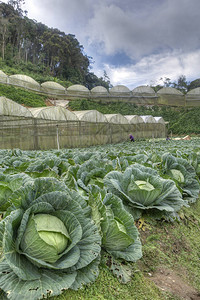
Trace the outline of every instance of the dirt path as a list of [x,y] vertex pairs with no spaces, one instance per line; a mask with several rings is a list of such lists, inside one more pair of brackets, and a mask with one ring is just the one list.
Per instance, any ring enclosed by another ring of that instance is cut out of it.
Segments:
[[164,291],[169,292],[177,296],[181,299],[192,300],[200,300],[200,293],[183,281],[183,279],[172,270],[162,267],[161,267],[157,269],[155,273],[151,274],[149,272],[150,278],[162,291]]

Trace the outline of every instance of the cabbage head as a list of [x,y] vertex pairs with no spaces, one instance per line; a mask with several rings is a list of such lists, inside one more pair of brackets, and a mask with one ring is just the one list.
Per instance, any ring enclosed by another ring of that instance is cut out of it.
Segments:
[[136,163],[126,169],[124,173],[115,171],[111,172],[105,176],[105,186],[107,187],[108,191],[118,196],[123,202],[126,208],[135,218],[139,218],[142,214],[146,213],[151,214],[157,218],[167,215],[173,214],[179,210],[186,202],[183,201],[181,194],[173,181],[169,179],[164,179],[160,177],[157,171],[153,169]]
[[47,178],[38,178],[19,189],[14,193],[10,199],[12,204],[7,215],[0,223],[0,247],[2,247],[2,252],[0,266],[0,287],[5,293],[8,299],[16,300],[41,299],[44,297],[58,295],[65,289],[77,289],[88,283],[92,282],[97,278],[100,253],[101,238],[97,227],[89,216],[90,210],[84,200],[78,193],[69,191],[65,184],[55,179]]

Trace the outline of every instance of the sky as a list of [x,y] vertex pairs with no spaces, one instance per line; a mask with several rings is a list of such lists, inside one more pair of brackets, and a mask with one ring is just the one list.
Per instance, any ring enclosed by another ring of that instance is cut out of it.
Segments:
[[27,16],[52,28],[57,28],[67,34],[74,34],[80,43],[84,48],[84,53],[93,58],[91,66],[91,72],[93,72],[99,77],[103,76],[104,71],[106,71],[113,86],[120,85],[125,85],[131,90],[141,85],[155,85],[162,82],[160,78],[169,78],[173,81],[177,81],[178,77],[184,75],[189,82],[200,77],[200,0],[33,0],[25,0],[25,4],[22,8],[28,11]]

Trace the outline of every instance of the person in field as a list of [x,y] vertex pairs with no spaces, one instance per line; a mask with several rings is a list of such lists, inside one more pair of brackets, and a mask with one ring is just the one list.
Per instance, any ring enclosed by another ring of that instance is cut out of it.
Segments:
[[130,134],[129,137],[131,142],[134,142],[135,140],[132,134]]

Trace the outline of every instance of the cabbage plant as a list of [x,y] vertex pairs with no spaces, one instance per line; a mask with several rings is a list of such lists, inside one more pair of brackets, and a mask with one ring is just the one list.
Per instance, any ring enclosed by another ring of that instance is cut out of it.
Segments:
[[127,210],[131,212],[135,218],[138,218],[144,213],[152,214],[156,217],[160,217],[166,215],[174,214],[175,212],[179,211],[182,206],[188,202],[183,201],[181,194],[175,184],[173,180],[168,179],[164,179],[160,177],[157,171],[153,169],[136,163],[126,169],[124,173],[115,171],[111,172],[105,176],[104,181],[108,191],[118,196],[123,202]]
[[83,285],[94,281],[98,275],[98,268],[101,246],[101,239],[97,227],[89,216],[90,210],[84,200],[78,193],[69,191],[64,183],[62,183],[55,179],[47,178],[38,178],[19,189],[9,198],[12,203],[7,215],[0,223],[0,247],[2,247],[2,252],[0,266],[0,288],[4,291],[7,298],[14,300],[41,299],[44,297],[57,295],[67,288],[78,289]]
[[194,152],[190,153],[189,157],[188,159],[190,163],[194,168],[198,177],[200,178],[200,152],[198,151],[196,152]]
[[104,184],[103,180],[104,176],[112,170],[114,169],[114,167],[111,161],[107,159],[96,159],[92,158],[85,162],[81,165],[70,166],[65,174],[63,174],[62,178],[65,183],[72,189],[78,190],[81,194],[84,191],[88,191],[88,190],[87,186],[92,184],[93,185],[97,185],[101,188],[103,188]]
[[0,212],[3,213],[7,210],[6,209],[10,206],[9,198],[12,194],[15,191],[23,185],[28,181],[32,180],[31,179],[29,176],[24,173],[23,173],[8,175],[1,173],[0,174]]
[[165,153],[162,157],[162,171],[163,173],[168,175],[169,177],[175,181],[180,190],[182,194],[184,199],[188,200],[190,202],[195,202],[199,195],[200,187],[199,183],[197,179],[197,175],[195,170],[194,168],[187,160],[180,157],[176,157],[169,153]]
[[90,186],[89,197],[88,202],[92,209],[92,217],[94,221],[98,227],[102,238],[102,248],[111,255],[115,258],[134,262],[142,257],[141,243],[139,238],[139,234],[137,228],[134,223],[134,218],[130,213],[126,211],[122,202],[118,197],[110,193],[106,193],[105,190],[101,190],[96,186]]

